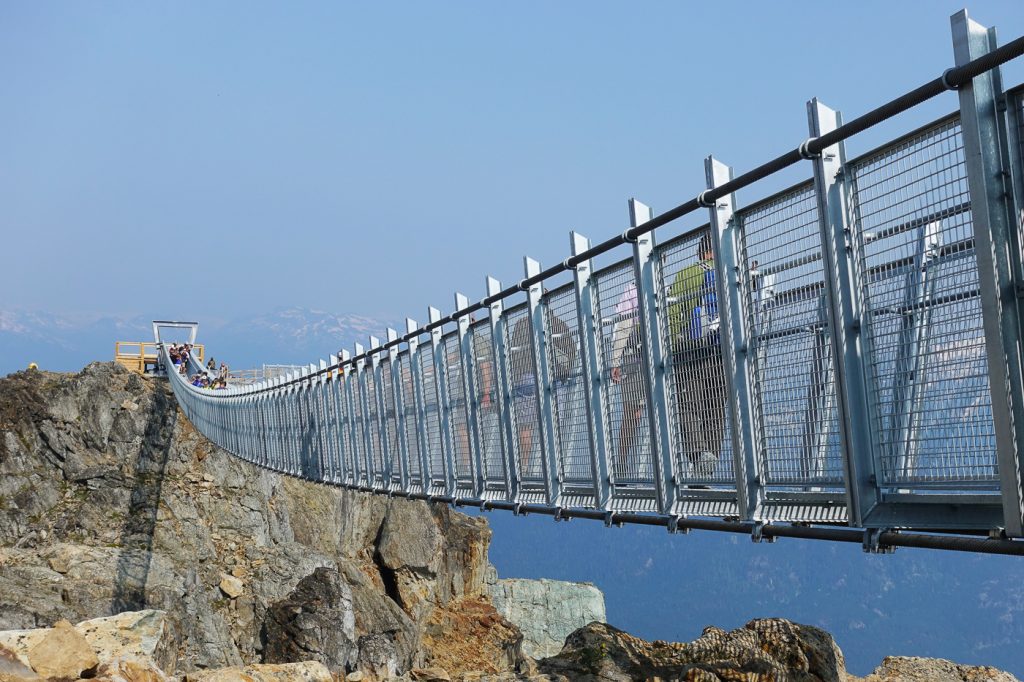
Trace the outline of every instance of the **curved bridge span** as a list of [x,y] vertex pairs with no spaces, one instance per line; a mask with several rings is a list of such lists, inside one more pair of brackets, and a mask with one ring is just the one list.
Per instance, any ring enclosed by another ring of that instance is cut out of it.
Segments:
[[[213,391],[192,386],[186,377],[206,370],[190,359],[186,374],[167,372],[183,413],[212,441],[247,461],[305,479],[376,493],[568,518],[747,533],[756,540],[794,537],[859,542],[870,552],[906,546],[1024,555],[1020,450],[1024,435],[1021,327],[1024,89],[1003,90],[997,65],[1024,53],[1024,37],[997,48],[995,35],[959,13],[952,18],[956,66],[922,87],[849,122],[815,99],[808,103],[809,139],[790,152],[738,177],[718,159],[706,159],[707,190],[658,217],[637,200],[629,201],[631,228],[595,246],[574,232],[567,260],[546,269],[526,258],[524,280],[504,289],[491,277],[479,303],[456,294],[456,311],[446,316],[431,307],[427,326],[408,320],[407,330],[333,356],[282,378]],[[847,158],[845,140],[950,88],[958,91],[959,110],[856,158]],[[796,163],[806,165],[811,179],[744,207],[734,192]],[[162,334],[183,323],[153,323],[164,366],[173,367]],[[707,224],[680,228],[677,218],[706,214]]]

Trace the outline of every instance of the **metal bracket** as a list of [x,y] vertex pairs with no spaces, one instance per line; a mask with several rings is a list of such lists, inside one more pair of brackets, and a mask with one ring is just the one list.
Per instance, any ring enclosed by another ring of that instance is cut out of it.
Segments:
[[563,521],[567,522],[571,520],[572,517],[565,515],[565,509],[562,507],[557,507],[553,518],[555,522]]
[[765,542],[770,543],[774,543],[777,541],[777,537],[772,535],[765,536],[763,532],[765,527],[767,524],[762,521],[758,521],[753,524],[751,535],[752,542],[757,543]]
[[872,529],[865,529],[863,541],[863,551],[867,553],[876,554],[891,554],[895,552],[895,546],[884,546],[880,544],[881,535],[890,529],[876,528]]
[[606,512],[603,520],[605,527],[610,527],[614,526],[620,528],[622,527],[623,523],[616,519],[617,513],[613,511]]
[[680,527],[679,522],[686,519],[686,516],[678,515],[671,515],[668,520],[667,529],[668,533],[673,534],[681,534],[688,535],[692,530],[688,527]]

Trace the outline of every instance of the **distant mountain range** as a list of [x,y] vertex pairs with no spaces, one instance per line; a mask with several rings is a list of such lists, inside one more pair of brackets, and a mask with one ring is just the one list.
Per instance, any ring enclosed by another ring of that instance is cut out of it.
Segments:
[[[356,341],[365,344],[370,334],[384,338],[388,326],[397,327],[397,322],[382,315],[378,318],[291,307],[248,316],[243,315],[230,319],[197,319],[200,325],[198,341],[206,345],[208,353],[237,369],[257,367],[267,364],[298,364],[315,362],[343,348],[350,349]],[[59,371],[75,371],[92,361],[113,359],[115,341],[147,341],[152,338],[151,318],[140,316],[115,316],[81,313],[68,315],[34,311],[0,310],[0,376],[21,369],[34,361],[43,368]]]

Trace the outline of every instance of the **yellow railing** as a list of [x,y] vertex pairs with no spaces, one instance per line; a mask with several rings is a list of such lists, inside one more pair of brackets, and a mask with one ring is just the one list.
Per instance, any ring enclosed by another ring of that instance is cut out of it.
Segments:
[[[117,341],[115,345],[115,362],[133,371],[144,374],[156,368],[158,359],[157,345],[153,342],[131,342]],[[204,346],[196,343],[192,351],[201,364],[204,358]]]

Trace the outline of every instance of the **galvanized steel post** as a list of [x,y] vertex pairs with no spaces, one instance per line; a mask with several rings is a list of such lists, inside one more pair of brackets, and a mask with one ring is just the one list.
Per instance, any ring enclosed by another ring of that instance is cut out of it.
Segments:
[[[544,471],[544,483],[547,503],[553,506],[559,506],[561,494],[561,479],[554,437],[554,427],[552,397],[553,386],[548,364],[546,325],[546,303],[543,297],[543,287],[540,282],[527,287],[527,295],[531,350],[537,374],[535,381],[535,390],[540,411],[538,425]],[[524,271],[527,278],[534,277],[541,272],[540,262],[526,256],[524,260]]]
[[[1004,168],[1002,144],[1007,140],[999,110],[1002,93],[1000,73],[997,67],[960,86],[959,91],[962,130],[978,267],[996,440],[998,469],[1006,534],[1016,537],[1024,536],[1024,503],[1019,456],[1024,437],[1024,379],[1022,373],[1021,324],[1024,320],[1016,276],[1008,253],[1020,253],[1020,236],[1011,219],[1012,203],[1004,181],[1008,169]],[[965,9],[951,17],[955,63],[960,66],[997,48],[995,32],[969,19]]]
[[[512,399],[505,342],[506,321],[503,315],[504,305],[502,299],[497,299],[489,305],[492,344],[495,372],[495,378],[498,388],[495,392],[497,398],[501,432],[506,498],[513,501],[517,498],[519,480],[515,457],[516,447],[515,435],[512,424],[511,409]],[[501,291],[501,283],[493,277],[487,277],[486,282],[487,297],[491,297]]]
[[[483,487],[483,468],[477,417],[477,408],[474,388],[476,384],[472,334],[469,330],[471,319],[469,315],[462,315],[457,319],[458,337],[462,367],[463,393],[465,398],[466,426],[469,450],[470,482],[473,495],[478,497],[482,495]],[[456,310],[463,310],[469,306],[469,298],[460,293],[455,293]]]
[[[830,306],[829,312],[831,351],[833,361],[835,390],[838,402],[840,445],[843,457],[849,524],[860,527],[881,499],[878,487],[877,450],[869,410],[864,340],[862,336],[862,310],[859,292],[859,250],[847,220],[846,189],[843,173],[846,161],[844,143],[825,148],[813,161],[815,188],[821,237],[826,296]],[[807,103],[810,136],[817,137],[830,133],[842,124],[840,114],[814,99]]]
[[[420,488],[423,492],[428,491],[430,483],[429,446],[426,429],[425,402],[422,369],[421,362],[419,358],[419,336],[412,336],[407,340],[410,366],[410,372],[413,384],[416,435],[418,445],[417,452],[419,456]],[[406,334],[413,334],[418,328],[418,324],[413,320],[406,317]]]
[[[596,507],[607,510],[611,502],[611,490],[609,471],[603,390],[602,391],[601,355],[597,345],[598,328],[594,313],[594,305],[591,278],[593,270],[592,260],[588,259],[577,263],[574,269],[574,279],[579,333],[582,337],[582,369],[588,426],[588,433],[595,489],[597,493]],[[570,232],[570,241],[573,257],[578,256],[591,248],[590,240],[581,234]]]
[[[408,490],[409,484],[409,458],[402,389],[402,380],[398,358],[398,344],[394,344],[388,348],[391,383],[394,404],[396,433],[398,442],[391,447],[398,447],[399,472],[398,481],[401,490]],[[387,328],[387,338],[389,343],[398,340],[398,334],[395,329]],[[396,481],[396,477],[392,471],[390,482],[392,486]]]
[[[633,244],[633,263],[637,292],[639,327],[641,333],[647,392],[646,408],[648,415],[652,461],[652,476],[655,482],[659,508],[662,513],[671,514],[678,496],[678,481],[672,460],[669,406],[666,388],[666,357],[670,350],[663,347],[658,297],[659,267],[655,250],[655,232],[649,232],[638,237]],[[653,216],[651,208],[633,198],[629,200],[630,225],[636,227],[651,220]]]
[[[709,206],[710,230],[717,269],[716,292],[719,304],[721,348],[726,381],[739,515],[744,520],[760,520],[764,501],[764,490],[761,477],[753,412],[751,378],[749,368],[749,333],[743,312],[744,306],[742,286],[744,281],[743,264],[739,249],[740,227],[735,216],[735,195],[727,195]],[[714,189],[730,181],[733,176],[732,168],[709,156],[705,161],[707,188]]]
[[[443,475],[444,491],[447,496],[455,496],[455,482],[454,453],[451,429],[451,409],[446,369],[447,365],[441,327],[436,325],[431,331],[431,343],[434,356],[434,375],[438,393],[438,405],[443,455],[442,460],[444,468]],[[441,313],[437,308],[429,307],[428,312],[429,323],[435,324],[441,319]]]

